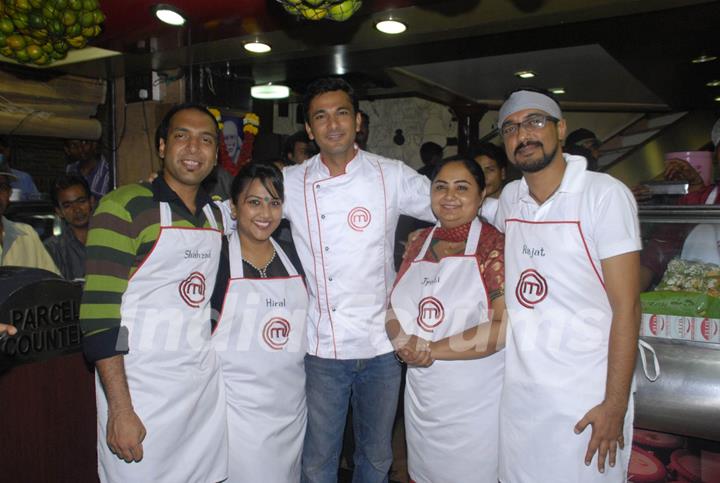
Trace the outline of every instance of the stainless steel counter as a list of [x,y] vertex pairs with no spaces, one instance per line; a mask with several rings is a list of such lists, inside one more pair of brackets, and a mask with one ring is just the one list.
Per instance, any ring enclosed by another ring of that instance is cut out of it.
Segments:
[[[635,402],[635,425],[643,428],[718,441],[720,441],[720,345],[643,337],[656,351],[660,365],[661,375],[655,382],[651,382],[644,376],[639,357],[635,372],[636,376],[637,390]],[[650,372],[652,363],[648,360]]]

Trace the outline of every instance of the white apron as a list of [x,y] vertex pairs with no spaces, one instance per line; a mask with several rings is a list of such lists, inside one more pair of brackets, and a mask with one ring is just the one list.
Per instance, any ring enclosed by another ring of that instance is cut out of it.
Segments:
[[290,276],[282,278],[244,279],[239,235],[233,233],[229,238],[231,278],[225,297],[222,313],[212,338],[212,342],[221,361],[227,401],[229,448],[229,483],[286,483],[299,482],[301,473],[301,457],[306,425],[306,407],[304,358],[307,346],[305,330],[308,295],[302,279],[278,244],[271,239],[277,254]]
[[100,381],[96,378],[98,417],[98,443],[99,475],[102,482],[219,482],[227,476],[227,444],[224,393],[217,360],[210,343],[210,298],[214,287],[221,247],[221,236],[209,205],[202,208],[213,229],[172,227],[171,207],[163,201],[160,205],[160,233],[150,253],[130,279],[121,304],[122,324],[129,330],[129,353],[123,356],[133,407],[148,432],[143,443],[144,457],[140,462],[126,463],[111,452],[106,442],[107,402]]
[[[418,483],[464,482],[497,483],[498,447],[498,421],[504,359],[504,350],[485,358],[465,361],[436,361],[428,368],[408,367],[405,394],[405,420],[408,450],[408,465],[411,478]],[[422,261],[432,239],[431,232],[418,256],[398,282],[391,295],[392,306],[405,332],[434,341],[456,334],[488,320],[489,302],[475,255],[482,225],[476,218],[471,226],[464,255],[446,257],[437,262]]]
[[624,426],[625,450],[618,450],[615,468],[606,465],[605,474],[598,473],[596,454],[588,468],[583,462],[592,431],[590,424],[581,435],[574,434],[574,426],[589,410],[603,401],[605,391],[609,336],[612,314],[599,267],[592,262],[579,222],[562,220],[538,222],[509,218],[506,222],[506,303],[510,314],[506,350],[506,372],[500,414],[500,480],[504,483],[548,481],[555,483],[624,482],[630,455],[634,407],[631,393]]

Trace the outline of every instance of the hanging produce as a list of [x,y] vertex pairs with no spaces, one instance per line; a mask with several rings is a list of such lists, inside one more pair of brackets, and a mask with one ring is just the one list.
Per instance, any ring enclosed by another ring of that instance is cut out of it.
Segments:
[[97,0],[0,0],[0,55],[10,58],[22,63],[32,63],[38,65],[47,65],[57,60],[64,59],[70,49],[83,49],[89,40],[98,36],[102,30],[101,25],[105,19]]
[[344,21],[351,17],[360,7],[363,1],[359,0],[276,0],[284,6],[287,12],[309,20],[318,20],[327,19],[337,21]]

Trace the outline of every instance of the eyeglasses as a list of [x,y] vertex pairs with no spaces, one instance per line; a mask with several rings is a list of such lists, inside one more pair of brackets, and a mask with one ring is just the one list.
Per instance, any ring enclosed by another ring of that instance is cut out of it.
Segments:
[[520,128],[521,127],[527,131],[531,132],[543,129],[546,125],[548,120],[556,123],[560,120],[548,115],[534,114],[536,115],[531,115],[522,121],[518,123],[507,122],[502,125],[500,129],[501,134],[505,138],[512,136],[518,133]]

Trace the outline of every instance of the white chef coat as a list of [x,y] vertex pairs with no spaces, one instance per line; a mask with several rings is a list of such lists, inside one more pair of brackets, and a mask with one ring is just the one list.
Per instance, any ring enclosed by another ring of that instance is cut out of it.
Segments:
[[[122,298],[121,311],[122,324],[128,329],[129,352],[124,357],[127,380],[134,409],[147,431],[143,444],[143,459],[139,462],[126,463],[111,452],[106,442],[108,406],[100,379],[96,377],[98,421],[98,471],[101,482],[166,482],[211,483],[224,480],[227,476],[227,447],[225,397],[217,357],[210,343],[210,298],[215,282],[221,247],[221,236],[209,204],[203,210],[212,228],[195,228],[173,227],[171,209],[164,201],[160,205],[160,233],[152,250],[130,279]],[[187,257],[189,249],[201,249],[201,257]]]
[[[604,287],[601,260],[640,249],[641,245],[636,203],[629,190],[618,181],[606,174],[587,172],[585,158],[565,155],[568,164],[561,184],[556,193],[540,206],[530,195],[525,179],[509,184],[502,193],[496,222],[506,234],[505,264],[507,293],[506,302],[510,314],[506,350],[506,367],[500,418],[500,480],[505,483],[548,481],[560,483],[624,481],[631,447],[618,451],[618,464],[601,474],[597,469],[597,454],[590,467],[584,466],[584,457],[592,432],[589,426],[580,436],[573,433],[574,426],[591,408],[602,402],[605,391],[609,335],[612,313]],[[625,441],[631,441],[633,408],[631,397],[625,423]]]
[[494,224],[495,217],[499,206],[499,200],[495,198],[487,197],[486,196],[480,209],[480,214],[484,220],[491,224]]
[[430,181],[400,161],[358,150],[356,157],[347,165],[345,174],[332,177],[319,154],[300,164],[283,169],[285,192],[284,215],[291,223],[294,243],[306,274],[310,299],[308,311],[308,353],[322,358],[351,359],[370,358],[393,351],[385,332],[385,311],[395,275],[393,260],[394,236],[399,215],[403,214],[427,221],[434,221],[430,206]]

